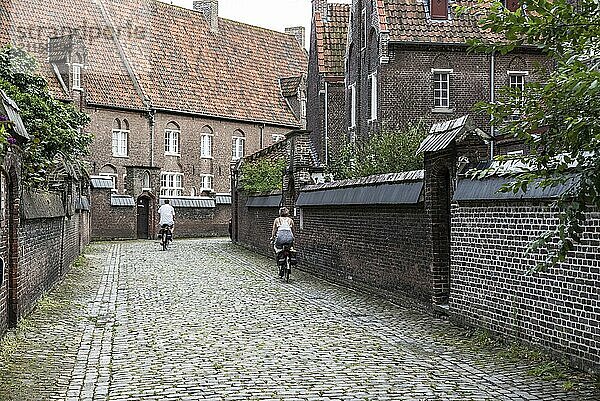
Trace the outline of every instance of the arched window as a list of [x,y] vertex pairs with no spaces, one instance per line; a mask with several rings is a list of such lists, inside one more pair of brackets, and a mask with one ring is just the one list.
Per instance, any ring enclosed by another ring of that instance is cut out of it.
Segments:
[[174,122],[169,122],[166,127],[165,132],[165,155],[178,156],[180,155],[180,129],[179,125]]
[[113,123],[112,138],[112,153],[113,157],[128,157],[128,146],[129,124],[125,118],[122,122],[118,119],[115,119]]
[[244,157],[245,147],[245,135],[243,131],[239,130],[234,131],[232,138],[232,159],[237,160]]
[[105,176],[111,179],[113,183],[113,191],[116,191],[118,187],[117,186],[117,182],[118,176],[116,167],[110,164],[105,164],[101,169],[99,173],[100,176]]
[[214,137],[213,130],[208,126],[204,126],[201,131],[201,158],[212,158],[212,154],[213,138]]
[[143,173],[142,180],[142,186],[144,190],[149,190],[151,189],[150,184],[150,173],[147,171]]

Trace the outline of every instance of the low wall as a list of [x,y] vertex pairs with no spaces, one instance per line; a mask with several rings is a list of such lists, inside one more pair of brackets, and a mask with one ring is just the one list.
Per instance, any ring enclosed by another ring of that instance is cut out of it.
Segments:
[[[238,242],[243,245],[267,257],[272,257],[274,253],[273,248],[269,240],[272,232],[273,220],[278,217],[279,203],[281,199],[281,195],[255,197],[251,197],[244,193],[239,193],[238,202]],[[250,198],[258,199],[260,202],[255,202],[256,206],[247,207]]]
[[133,201],[128,205],[112,206],[111,201],[111,190],[92,190],[91,201],[91,240],[133,239],[137,238],[136,206]]
[[231,217],[231,209],[230,205],[225,205],[219,204],[212,208],[195,208],[179,207],[175,208],[176,217],[175,218],[175,235],[178,237],[188,237],[192,238],[205,237],[228,236],[228,224]]
[[597,253],[600,248],[600,212],[591,213],[584,227],[582,241],[562,264],[545,272],[526,274],[527,270],[543,259],[542,252],[526,253],[528,244],[544,232],[555,227],[558,222],[556,210],[551,209],[545,200],[461,200],[456,202],[452,209],[451,277],[450,315],[455,321],[486,329],[497,334],[540,346],[562,358],[568,358],[572,365],[591,371],[600,372],[600,258]]

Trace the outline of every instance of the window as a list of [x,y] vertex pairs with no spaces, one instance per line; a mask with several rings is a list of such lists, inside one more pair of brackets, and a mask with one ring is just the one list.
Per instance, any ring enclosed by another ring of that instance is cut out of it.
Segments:
[[511,89],[515,89],[522,93],[524,89],[525,80],[525,76],[529,73],[525,71],[508,71],[509,79],[509,86]]
[[306,106],[307,102],[305,98],[302,98],[300,101],[300,117],[301,121],[307,120],[306,119]]
[[448,109],[450,106],[450,74],[454,71],[450,70],[432,70],[433,74],[434,103],[434,108],[438,108]]
[[375,72],[369,75],[369,120],[373,121],[377,119],[377,103],[378,99],[377,76]]
[[356,88],[356,84],[351,84],[349,87],[350,92],[349,97],[350,95],[350,128],[354,128],[356,125],[356,109],[357,105]]
[[115,119],[113,124],[112,137],[112,155],[115,157],[128,157],[128,145],[129,125],[125,118],[122,123],[119,119]]
[[213,175],[207,175],[205,174],[200,176],[201,178],[201,191],[212,191],[213,189]]
[[432,19],[439,19],[444,20],[448,19],[448,0],[430,0],[430,11]]
[[161,174],[161,188],[160,192],[161,196],[181,196],[183,192],[183,174],[179,173],[170,172],[166,172]]
[[180,129],[178,125],[172,122],[170,122],[165,130],[165,155],[179,156],[180,154],[179,140],[180,136]]
[[281,134],[273,134],[271,135],[273,143],[276,143],[281,141],[285,139],[285,135]]
[[243,132],[239,130],[234,132],[232,139],[232,159],[237,160],[244,157],[245,138]]
[[150,185],[150,175],[148,171],[144,172],[142,180],[142,184],[143,190],[151,190]]
[[83,66],[80,64],[74,63],[72,66],[72,72],[73,84],[72,86],[74,90],[80,90],[82,89],[81,84],[81,70]]
[[209,127],[205,127],[201,135],[201,158],[212,158],[212,151],[213,135],[212,131]]

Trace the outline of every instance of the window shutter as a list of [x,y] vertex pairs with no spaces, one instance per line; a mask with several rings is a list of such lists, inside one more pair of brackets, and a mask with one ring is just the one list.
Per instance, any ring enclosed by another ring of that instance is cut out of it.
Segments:
[[431,9],[431,18],[434,19],[447,19],[448,17],[448,0],[432,0],[430,1]]
[[509,10],[513,12],[517,10],[520,7],[519,0],[506,0],[506,6]]

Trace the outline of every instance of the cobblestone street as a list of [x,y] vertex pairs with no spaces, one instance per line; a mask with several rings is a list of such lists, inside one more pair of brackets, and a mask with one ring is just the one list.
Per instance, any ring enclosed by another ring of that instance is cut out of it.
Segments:
[[436,319],[371,296],[347,290],[294,270],[290,284],[278,280],[272,261],[239,248],[222,239],[199,240],[177,240],[169,252],[159,251],[159,244],[153,241],[92,244],[85,255],[89,263],[74,268],[60,288],[42,300],[37,311],[4,339],[0,356],[0,400],[30,401],[61,400],[358,400],[599,400],[600,395],[591,384],[576,384],[574,391],[563,391],[562,382],[544,381],[527,373],[532,367],[502,359],[486,350],[474,350],[447,321]]

